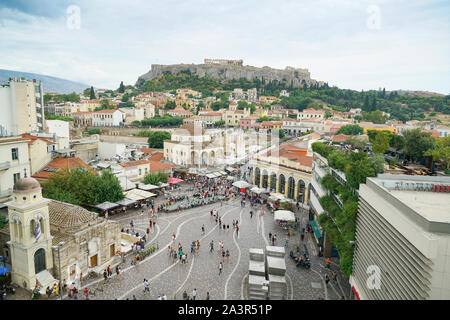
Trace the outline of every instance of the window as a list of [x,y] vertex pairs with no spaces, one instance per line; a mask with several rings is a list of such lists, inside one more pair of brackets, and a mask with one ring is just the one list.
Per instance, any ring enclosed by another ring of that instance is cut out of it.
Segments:
[[14,181],[14,185],[19,179],[20,181],[20,173],[16,173],[13,175]]
[[18,152],[18,148],[13,148],[11,149],[12,155],[12,160],[18,160],[18,154],[19,156]]
[[139,175],[142,175],[142,169],[139,169]]

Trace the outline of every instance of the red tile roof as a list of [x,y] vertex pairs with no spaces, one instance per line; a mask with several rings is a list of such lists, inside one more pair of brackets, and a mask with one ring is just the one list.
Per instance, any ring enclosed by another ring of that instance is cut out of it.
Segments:
[[141,148],[141,152],[148,154],[151,154],[159,150],[160,149],[146,148]]
[[30,139],[30,142],[29,140],[28,145],[35,144],[33,143],[37,140],[41,140],[47,143],[47,145],[51,145],[56,144],[44,138],[40,137],[33,136],[29,134],[21,134],[22,137],[26,139]]
[[31,177],[41,180],[45,180],[49,178],[52,173],[59,171],[66,168],[71,169],[80,168],[84,168],[92,172],[96,172],[82,160],[76,157],[74,158],[57,158],[53,160],[49,163],[40,171]]
[[158,152],[152,155],[152,156],[147,159],[150,161],[161,161],[164,157],[164,153],[162,152]]
[[139,165],[147,164],[150,162],[147,160],[138,160],[136,161],[131,161],[127,162],[119,163],[120,166],[125,167],[131,167]]
[[332,139],[333,142],[344,142],[351,136],[343,134],[337,134],[339,135],[334,135]]
[[154,172],[161,171],[166,169],[175,167],[175,165],[168,164],[157,161],[149,161],[150,165],[150,171]]
[[125,112],[119,109],[105,109],[103,110],[99,110],[94,112],[97,113],[113,113],[117,111],[124,113],[125,113]]

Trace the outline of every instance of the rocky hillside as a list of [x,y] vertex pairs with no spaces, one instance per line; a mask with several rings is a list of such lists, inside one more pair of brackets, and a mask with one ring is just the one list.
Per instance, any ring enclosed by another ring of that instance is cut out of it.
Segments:
[[321,84],[321,82],[311,79],[309,71],[306,69],[287,67],[283,70],[266,67],[261,68],[252,66],[245,66],[233,63],[237,60],[222,60],[218,63],[213,63],[206,59],[204,64],[185,64],[163,65],[152,64],[150,71],[138,78],[137,85],[145,81],[152,80],[165,72],[169,72],[173,74],[177,74],[181,72],[188,73],[202,77],[208,76],[212,78],[228,80],[238,80],[244,78],[251,81],[255,78],[267,83],[275,80],[280,81],[284,80],[293,87],[301,87],[303,83],[312,84]]

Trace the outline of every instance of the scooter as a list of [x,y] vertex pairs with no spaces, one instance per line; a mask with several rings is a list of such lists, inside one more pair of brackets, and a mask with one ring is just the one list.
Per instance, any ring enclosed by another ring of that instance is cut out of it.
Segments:
[[311,266],[310,260],[306,254],[305,253],[303,259],[299,259],[299,257],[295,256],[293,251],[290,251],[290,255],[291,259],[292,259],[296,262],[296,266],[298,267],[301,266],[307,269],[309,269]]

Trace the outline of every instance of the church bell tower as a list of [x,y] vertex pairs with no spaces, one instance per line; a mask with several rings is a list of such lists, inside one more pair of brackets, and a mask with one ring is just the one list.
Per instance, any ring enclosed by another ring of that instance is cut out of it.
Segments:
[[31,289],[35,287],[37,280],[37,275],[44,275],[48,271],[53,269],[52,244],[52,237],[50,234],[50,224],[48,206],[49,200],[42,197],[41,187],[38,181],[30,177],[26,177],[19,180],[15,183],[13,190],[12,201],[7,202],[9,220],[10,240],[8,243],[11,252],[12,270],[12,282],[23,288]]

